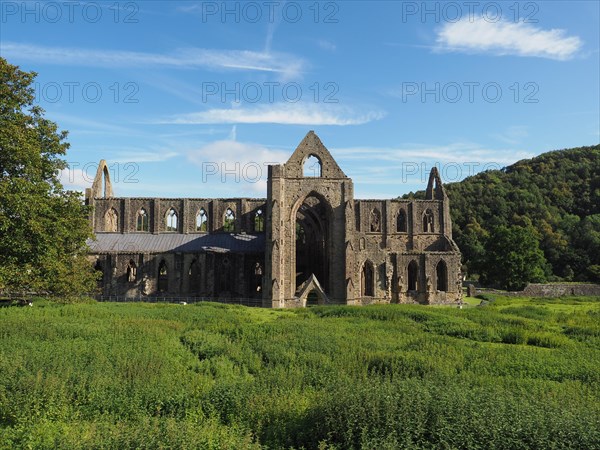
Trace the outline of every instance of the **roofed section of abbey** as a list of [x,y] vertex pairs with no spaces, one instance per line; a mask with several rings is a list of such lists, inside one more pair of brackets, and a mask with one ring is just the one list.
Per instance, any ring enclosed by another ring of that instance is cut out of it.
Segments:
[[[92,187],[86,190],[86,202],[94,207],[90,218],[96,238],[90,245],[95,267],[102,272],[101,287],[103,295],[134,297],[254,298],[266,307],[295,307],[317,304],[424,303],[429,304],[454,302],[461,300],[460,252],[453,240],[448,199],[436,168],[432,169],[424,200],[354,200],[353,182],[341,169],[315,133],[310,131],[284,165],[269,165],[267,199],[239,198],[114,198],[106,163],[102,161]],[[304,170],[309,164],[310,176]]]

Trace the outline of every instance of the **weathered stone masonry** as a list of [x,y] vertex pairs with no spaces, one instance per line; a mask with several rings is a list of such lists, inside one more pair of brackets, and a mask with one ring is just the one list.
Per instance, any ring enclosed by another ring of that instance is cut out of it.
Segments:
[[[461,300],[460,252],[453,241],[448,199],[436,168],[431,172],[425,200],[355,200],[352,180],[346,176],[317,136],[311,130],[285,164],[269,166],[267,199],[114,198],[106,164],[101,162],[94,184],[86,193],[86,201],[95,208],[90,219],[97,238],[91,245],[94,264],[102,273],[101,289],[103,294],[136,297],[168,296],[261,298],[265,307],[292,307],[315,303],[361,304],[378,303],[446,303]],[[305,165],[316,158],[316,164],[307,177]]]

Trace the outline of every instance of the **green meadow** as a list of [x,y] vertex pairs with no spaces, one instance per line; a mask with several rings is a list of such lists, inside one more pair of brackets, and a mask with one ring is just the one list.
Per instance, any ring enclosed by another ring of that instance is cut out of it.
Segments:
[[129,449],[139,448],[276,449],[600,449],[600,298],[582,297],[539,299],[493,297],[487,306],[458,308],[391,305],[360,307],[317,307],[300,310],[274,310],[206,303],[192,305],[95,303],[59,304],[39,300],[31,307],[0,308],[0,448]]

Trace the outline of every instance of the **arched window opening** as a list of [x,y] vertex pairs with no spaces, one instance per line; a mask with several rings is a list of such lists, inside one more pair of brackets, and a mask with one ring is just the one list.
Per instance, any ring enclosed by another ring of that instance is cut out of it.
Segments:
[[105,216],[105,231],[110,232],[117,232],[118,230],[118,215],[117,211],[113,208],[111,208],[106,211]]
[[434,231],[434,217],[433,212],[429,209],[427,209],[424,214],[423,217],[423,232],[428,233],[433,233]]
[[366,261],[363,266],[361,277],[361,294],[364,298],[364,296],[370,296],[370,297],[374,296],[374,270],[373,265],[370,261]]
[[218,290],[217,295],[219,295],[232,292],[234,288],[234,270],[232,261],[228,257],[224,257],[221,262],[219,267],[218,282]]
[[322,169],[322,165],[320,159],[314,155],[310,155],[304,162],[303,171],[303,175],[306,177],[321,177]]
[[417,291],[418,281],[418,264],[413,259],[408,266],[408,291]]
[[166,230],[170,232],[176,232],[178,229],[178,218],[177,213],[174,208],[172,208],[167,212],[166,219]]
[[109,167],[105,165],[103,169],[102,183],[102,187],[101,187],[103,195],[104,198],[108,198],[112,196],[112,194],[110,184],[110,176],[108,168]]
[[262,291],[262,287],[263,269],[262,264],[258,261],[256,261],[254,268],[254,292],[259,295]]
[[196,216],[196,231],[204,232],[208,231],[208,216],[206,212],[202,207],[198,212]]
[[303,200],[296,213],[295,234],[295,257],[296,289],[314,274],[325,293],[330,290],[329,276],[329,229],[331,213],[328,205],[324,199],[312,194]]
[[398,213],[397,220],[397,232],[407,232],[407,216],[405,211],[402,207]]
[[94,270],[96,271],[98,285],[101,289],[104,279],[104,269],[103,265],[99,259],[94,266]]
[[189,293],[197,293],[200,291],[200,287],[201,269],[200,264],[195,258],[191,263],[188,271],[189,283]]
[[132,260],[131,259],[127,267],[127,281],[130,283],[135,283],[137,275],[137,267],[134,261]]
[[138,212],[137,217],[137,223],[136,230],[139,232],[145,232],[149,231],[149,218],[147,213],[145,209],[141,208]]
[[381,215],[380,211],[376,208],[375,208],[371,211],[370,220],[370,231],[373,232],[380,232],[381,230]]
[[233,232],[235,228],[235,215],[232,209],[228,208],[225,214],[224,219],[223,226],[223,230],[227,232]]
[[441,259],[436,266],[436,279],[437,291],[441,291],[446,292],[448,287],[447,264]]
[[263,209],[258,209],[255,215],[254,220],[254,231],[257,232],[263,232],[264,230],[264,216],[262,210]]
[[158,282],[157,286],[158,292],[164,293],[163,292],[168,292],[168,270],[166,262],[162,260],[159,266],[158,275]]

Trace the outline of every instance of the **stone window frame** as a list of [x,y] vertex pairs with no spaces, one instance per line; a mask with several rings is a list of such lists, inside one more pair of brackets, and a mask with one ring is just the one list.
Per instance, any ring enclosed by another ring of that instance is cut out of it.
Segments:
[[[194,228],[195,232],[200,233],[207,233],[210,231],[209,224],[209,215],[207,210],[204,206],[200,206],[195,215]],[[204,220],[203,224],[206,228],[203,230],[198,228],[198,219],[202,212],[204,212],[205,218],[205,222]]]
[[[148,210],[144,205],[137,210],[136,217],[135,232],[149,232],[150,228],[150,213],[149,215]],[[143,218],[145,214],[146,221],[145,224],[145,228],[144,230]],[[140,218],[142,221],[142,225],[140,228]],[[143,210],[144,214],[143,216],[142,213]]]
[[[229,205],[225,210],[223,214],[222,228],[224,232],[232,233],[236,231],[236,218],[237,218],[236,214],[235,207]],[[231,213],[231,219],[228,219],[228,214]]]
[[[170,206],[167,210],[164,217],[164,226],[165,232],[171,233],[175,233],[179,232],[180,226],[180,219],[179,214],[177,210],[174,206]],[[175,227],[169,226],[169,221],[173,216],[175,219]],[[172,211],[174,214],[170,215]],[[175,229],[168,229],[173,228]]]
[[[408,207],[400,206],[395,216],[394,231],[395,233],[400,234],[407,234],[409,229],[409,225],[408,227],[409,222]],[[399,223],[399,219],[402,212],[404,213],[404,230],[400,230]]]

